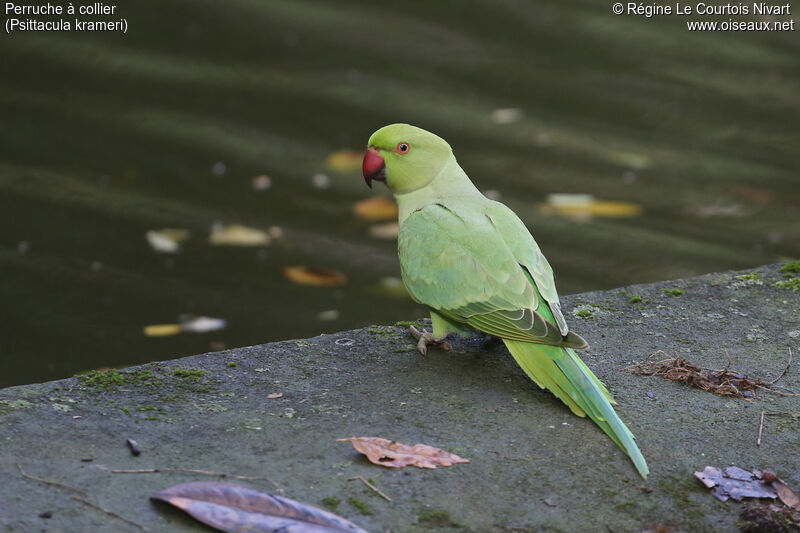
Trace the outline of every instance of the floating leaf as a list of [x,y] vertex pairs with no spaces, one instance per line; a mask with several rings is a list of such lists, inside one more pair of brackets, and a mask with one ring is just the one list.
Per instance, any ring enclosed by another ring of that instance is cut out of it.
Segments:
[[343,273],[334,269],[318,267],[292,266],[284,267],[284,273],[287,278],[294,283],[301,285],[337,287],[346,285],[347,279]]
[[359,217],[366,220],[373,221],[395,220],[398,215],[398,208],[395,202],[383,196],[376,196],[357,202],[354,206],[354,213]]
[[266,190],[270,188],[272,184],[272,180],[270,176],[264,175],[253,177],[252,181],[252,185],[253,189],[258,191],[262,191]]
[[497,124],[508,124],[516,122],[522,119],[523,113],[521,109],[517,108],[502,108],[500,109],[495,109],[491,114],[491,120]]
[[175,335],[181,332],[181,324],[157,324],[155,325],[149,325],[144,328],[144,335],[150,337],[161,337]]
[[339,311],[335,309],[328,310],[322,311],[317,314],[317,319],[321,321],[332,321],[338,319],[340,315]]
[[386,467],[397,468],[408,466],[413,466],[432,469],[438,466],[450,466],[457,463],[466,463],[470,461],[432,446],[421,444],[417,444],[412,446],[376,437],[354,437],[346,439],[338,439],[338,442],[351,442],[356,450],[366,455],[370,462]]
[[204,316],[190,318],[182,322],[181,326],[181,330],[198,333],[201,333],[223,329],[226,327],[226,321],[223,319]]
[[602,201],[594,199],[592,195],[586,194],[552,194],[548,196],[547,203],[539,204],[539,208],[542,212],[560,215],[582,220],[594,217],[619,218],[640,216],[643,211],[642,206],[634,203],[611,201]]
[[356,151],[348,149],[342,149],[329,154],[326,160],[326,167],[330,170],[338,172],[350,172],[362,169],[361,168],[364,153],[360,151]]
[[322,189],[326,189],[330,187],[331,181],[330,177],[326,175],[321,173],[317,173],[312,176],[311,181],[312,185],[316,188]]
[[409,298],[409,295],[402,280],[396,277],[383,277],[380,281],[377,287],[376,287],[370,291],[381,295],[399,299],[404,299]]
[[188,230],[180,229],[167,228],[159,230],[149,230],[146,234],[146,238],[151,247],[158,252],[165,253],[177,253],[180,249],[180,243],[188,239],[189,235]]
[[209,241],[212,245],[233,246],[261,246],[268,245],[271,240],[270,236],[265,232],[259,229],[247,227],[242,225],[235,224],[229,225],[219,225],[215,224],[212,229]]
[[367,533],[362,529],[337,515],[297,501],[231,484],[214,482],[191,482],[173,486],[151,495],[151,499],[166,502],[184,511],[199,521],[219,530],[232,533],[236,532],[271,533],[278,531],[286,533]]
[[399,224],[396,222],[391,222],[387,223],[373,225],[369,228],[369,232],[372,237],[386,239],[393,239],[398,237],[399,231]]

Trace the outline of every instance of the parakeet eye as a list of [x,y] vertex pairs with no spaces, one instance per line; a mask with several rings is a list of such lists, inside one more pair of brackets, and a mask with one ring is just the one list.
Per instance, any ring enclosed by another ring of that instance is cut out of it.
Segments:
[[400,143],[399,143],[395,149],[396,152],[403,155],[409,152],[410,148],[408,144],[409,143],[402,142]]

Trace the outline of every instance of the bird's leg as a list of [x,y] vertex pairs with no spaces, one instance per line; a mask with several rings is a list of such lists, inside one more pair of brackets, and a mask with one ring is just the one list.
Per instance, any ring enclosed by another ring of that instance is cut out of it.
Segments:
[[418,351],[423,355],[427,355],[427,346],[431,344],[438,344],[442,350],[448,351],[452,350],[452,346],[445,340],[447,335],[445,334],[435,338],[434,335],[423,328],[421,331],[416,328],[412,325],[409,329],[410,334],[418,341],[417,346]]

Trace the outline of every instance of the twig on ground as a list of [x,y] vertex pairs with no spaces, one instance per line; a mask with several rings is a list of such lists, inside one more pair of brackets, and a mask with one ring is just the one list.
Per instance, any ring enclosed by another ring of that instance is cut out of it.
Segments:
[[72,495],[71,498],[103,512],[122,521],[138,528],[144,531],[150,531],[147,527],[132,521],[114,512],[106,509],[86,499],[87,494],[85,490],[56,481],[31,475],[24,471],[20,463],[17,464],[20,473],[24,478],[40,482],[76,493],[78,495]]
[[789,349],[789,356],[788,361],[786,366],[782,372],[777,378],[767,384],[771,385],[775,384],[778,381],[786,374],[790,367],[792,360],[792,350],[790,346]]
[[283,494],[284,490],[277,482],[267,477],[259,477],[249,476],[204,470],[195,469],[177,468],[167,467],[169,468],[124,469],[114,469],[110,471],[114,474],[140,474],[163,473],[190,473],[202,475],[251,481],[256,480],[265,480],[272,484],[279,493]]
[[71,498],[86,505],[102,512],[108,515],[118,519],[128,524],[136,527],[143,531],[151,531],[147,527],[132,521],[124,517],[113,511],[106,509],[101,506],[90,501],[83,497],[73,495]]
[[349,478],[348,481],[360,480],[369,488],[375,492],[380,496],[386,500],[391,502],[392,500],[391,498],[381,491],[366,479],[360,475],[355,477]]
[[759,426],[758,431],[757,446],[760,446],[761,442],[765,412],[763,409],[761,412]]
[[49,485],[54,486],[74,492],[84,496],[87,494],[85,490],[80,488],[71,486],[57,481],[38,477],[27,473],[23,469],[21,464],[17,463],[18,468],[20,472],[23,477],[28,479],[44,483]]

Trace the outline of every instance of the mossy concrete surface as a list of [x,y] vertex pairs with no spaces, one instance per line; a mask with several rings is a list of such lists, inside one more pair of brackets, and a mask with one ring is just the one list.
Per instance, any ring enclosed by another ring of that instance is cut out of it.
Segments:
[[[207,529],[174,509],[149,501],[148,495],[179,482],[215,479],[193,473],[112,474],[113,469],[177,468],[207,470],[266,479],[226,480],[268,492],[280,489],[290,498],[331,508],[370,531],[639,531],[661,524],[685,531],[736,531],[740,504],[718,502],[691,475],[707,465],[770,469],[795,489],[800,488],[800,438],[798,398],[759,392],[750,400],[723,397],[663,379],[633,374],[629,366],[660,350],[710,368],[729,367],[747,375],[772,380],[785,369],[790,347],[796,352],[800,343],[800,292],[774,286],[794,275],[771,267],[564,297],[563,305],[572,327],[592,344],[582,357],[616,396],[618,412],[636,436],[652,472],[646,481],[640,478],[626,456],[590,421],[573,416],[559,401],[530,382],[501,345],[478,337],[456,341],[453,353],[430,349],[428,357],[419,356],[404,326],[377,326],[307,339],[247,347],[0,391],[0,530],[5,531],[135,531],[139,529],[73,498],[71,490],[24,477],[20,471],[84,490],[85,499],[155,531],[201,531]],[[396,470],[373,466],[337,437],[378,436],[411,444],[425,443],[453,451],[472,462],[434,470],[410,468]],[[800,391],[800,371],[795,364],[777,384]],[[354,476],[369,479],[393,500],[383,500]],[[125,444],[128,438],[138,441],[142,454],[135,458]],[[766,411],[760,448],[756,443],[761,411]]]

